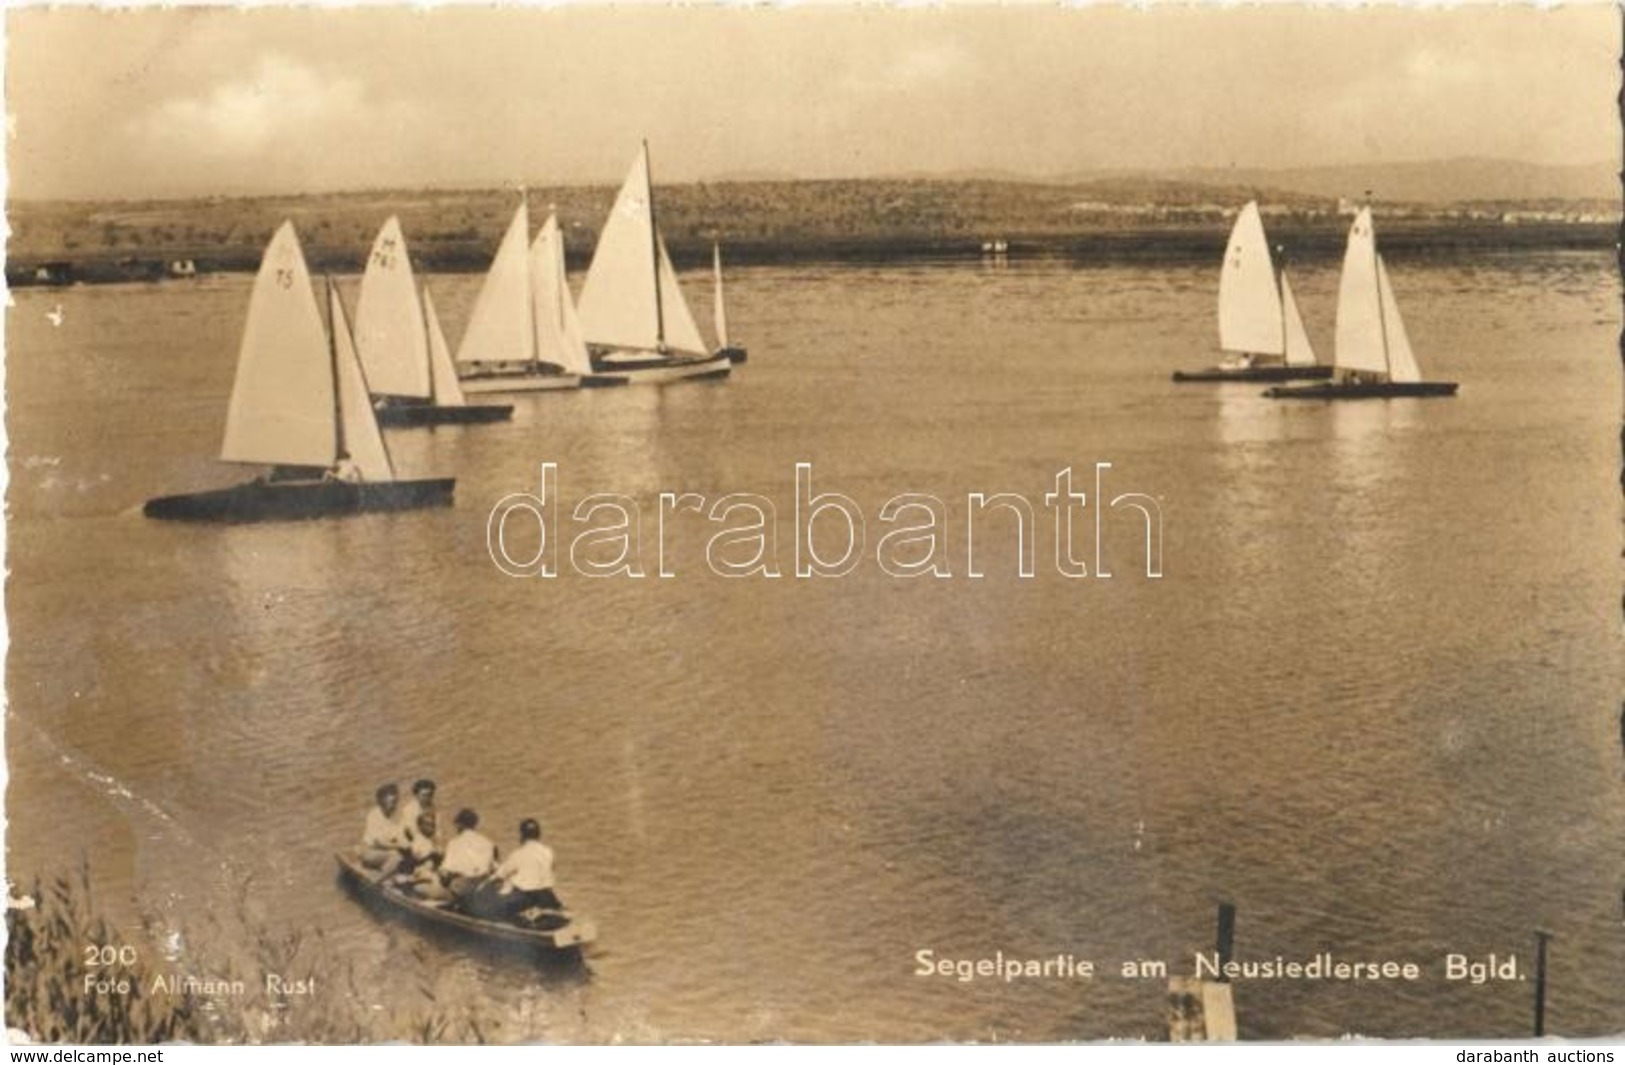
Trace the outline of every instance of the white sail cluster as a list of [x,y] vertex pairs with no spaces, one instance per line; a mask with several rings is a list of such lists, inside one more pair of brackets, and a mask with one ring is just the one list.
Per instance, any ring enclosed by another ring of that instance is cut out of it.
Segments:
[[[291,223],[282,224],[268,246],[252,291],[221,454],[224,461],[323,470],[349,478],[383,482],[395,478],[373,409],[373,399],[458,408],[466,405],[456,365],[534,366],[584,378],[595,371],[589,346],[680,359],[710,355],[677,280],[656,221],[647,145],[643,145],[617,197],[588,271],[579,313],[567,280],[563,231],[552,214],[531,240],[527,204],[520,202],[477,295],[454,360],[429,289],[418,287],[399,217],[389,217],[373,240],[361,282],[353,330],[337,292],[330,287],[328,322],[324,323],[303,253]],[[723,300],[720,250],[714,249],[715,325],[721,349],[728,346],[728,326]]]
[[[1317,361],[1288,278],[1274,267],[1256,202],[1249,202],[1239,213],[1227,246],[1220,283],[1219,316],[1221,348],[1250,359],[1280,360],[1289,366],[1311,366]],[[1419,383],[1422,379],[1381,255],[1377,252],[1371,210],[1365,207],[1358,213],[1349,232],[1339,286],[1333,365],[1342,370],[1401,384]]]
[[575,375],[592,373],[589,346],[675,355],[703,354],[707,350],[654,222],[647,153],[644,148],[624,184],[602,232],[582,292],[579,313],[568,284],[563,231],[552,214],[527,246],[529,222],[526,204],[519,205],[483,283],[456,357],[459,364],[545,364]]
[[644,143],[635,158],[598,237],[578,304],[572,297],[566,274],[564,236],[556,216],[550,216],[525,250],[529,223],[526,205],[520,204],[484,281],[456,358],[481,391],[522,391],[640,381],[654,383],[726,374],[731,363],[744,357],[743,350],[730,347],[722,282],[720,248],[713,253],[716,348],[708,347],[684,295],[658,225],[648,148]]

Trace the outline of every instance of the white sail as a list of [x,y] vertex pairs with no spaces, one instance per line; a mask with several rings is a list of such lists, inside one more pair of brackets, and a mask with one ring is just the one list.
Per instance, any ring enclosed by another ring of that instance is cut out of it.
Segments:
[[1317,361],[1312,345],[1305,328],[1286,273],[1280,273],[1280,286],[1283,308],[1285,351],[1285,361],[1287,365],[1296,366],[1314,365]]
[[585,279],[579,308],[583,332],[589,342],[629,348],[655,349],[659,341],[659,324],[656,317],[657,299],[655,292],[656,265],[652,231],[653,224],[647,148],[641,149],[619,192],[601,232]]
[[527,249],[529,234],[527,205],[521,201],[478,294],[457,354],[458,362],[509,362],[532,361],[535,357]]
[[1219,291],[1219,324],[1221,349],[1229,352],[1279,357],[1284,353],[1281,300],[1267,241],[1256,202],[1249,202],[1239,213],[1226,250]]
[[356,305],[355,342],[369,385],[380,395],[427,398],[432,394],[423,314],[404,237],[397,217],[391,216],[376,237],[365,268]]
[[394,473],[373,410],[369,387],[356,351],[352,332],[336,288],[329,285],[330,318],[333,337],[333,366],[337,380],[339,424],[341,431],[337,469],[341,476],[358,475],[361,480],[369,482],[394,481]]
[[694,355],[707,354],[708,350],[683,294],[663,240],[657,232],[655,236],[660,262],[660,297],[665,345],[673,353]]
[[284,222],[268,245],[252,291],[227,418],[221,456],[224,461],[260,464],[330,467],[336,455],[332,361],[328,341],[298,238],[290,222]]
[[1392,290],[1384,262],[1379,254],[1376,261],[1384,327],[1386,335],[1389,364],[1389,380],[1401,383],[1419,383],[1422,377]]
[[715,330],[719,349],[729,348],[728,326],[724,295],[724,287],[719,245],[713,244],[714,299],[713,304]]
[[705,346],[683,297],[664,245],[656,229],[648,156],[646,144],[635,159],[601,232],[585,282],[580,303],[580,318],[584,337],[589,343],[636,350],[671,350],[704,354]]
[[1365,207],[1358,214],[1350,230],[1340,281],[1336,320],[1334,362],[1336,367],[1368,373],[1388,374],[1389,368],[1382,319],[1383,315],[1378,288],[1378,269],[1370,209]]
[[428,288],[424,286],[422,293],[422,302],[432,389],[432,403],[439,407],[461,407],[467,404],[459,382],[446,339]]
[[567,372],[582,374],[592,373],[590,357],[574,299],[569,289],[563,258],[562,241],[559,246],[559,260],[557,266],[559,306],[561,310],[560,351],[565,360],[561,364]]
[[530,247],[529,264],[536,336],[536,357],[539,361],[555,364],[570,373],[586,374],[591,372],[590,360],[568,284],[565,263],[563,237],[555,215],[550,215]]

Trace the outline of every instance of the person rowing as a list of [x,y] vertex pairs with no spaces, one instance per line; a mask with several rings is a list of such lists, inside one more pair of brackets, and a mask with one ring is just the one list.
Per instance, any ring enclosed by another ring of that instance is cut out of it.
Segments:
[[455,833],[447,843],[439,862],[436,877],[422,878],[415,883],[417,893],[427,898],[458,902],[469,898],[496,867],[497,851],[494,843],[478,831],[479,817],[476,811],[464,807],[454,818]]
[[495,870],[469,901],[468,907],[476,916],[511,921],[529,909],[562,910],[564,906],[554,891],[553,851],[541,841],[541,827],[537,819],[527,818],[519,823],[520,844]]

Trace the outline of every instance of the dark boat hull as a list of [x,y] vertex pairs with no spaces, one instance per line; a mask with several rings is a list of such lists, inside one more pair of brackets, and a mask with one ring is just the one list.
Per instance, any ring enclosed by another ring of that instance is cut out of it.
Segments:
[[412,427],[461,424],[484,424],[511,419],[513,405],[485,404],[460,406],[438,406],[423,404],[419,405],[385,405],[374,410],[380,427]]
[[1457,382],[1421,382],[1407,383],[1385,382],[1371,382],[1358,384],[1329,383],[1320,385],[1269,388],[1263,393],[1266,397],[1280,399],[1323,400],[1385,399],[1389,398],[1454,396],[1458,387]]
[[742,364],[748,362],[748,351],[745,347],[729,345],[719,349],[717,354],[724,356],[733,364]]
[[230,523],[300,520],[378,511],[389,511],[451,505],[455,483],[453,477],[381,483],[355,483],[336,480],[277,482],[258,480],[224,489],[149,499],[142,512],[154,519]]
[[557,928],[536,928],[473,917],[412,895],[385,881],[380,881],[374,873],[364,867],[350,853],[340,852],[335,855],[342,874],[357,891],[392,910],[442,928],[450,929],[478,939],[537,948],[544,951],[578,953],[580,947],[593,941],[597,931],[591,922],[560,911],[557,915],[563,921]]
[[1172,375],[1173,382],[1268,382],[1327,379],[1332,376],[1332,367],[1327,365],[1292,366],[1281,365],[1258,366],[1228,368],[1215,367],[1194,371],[1175,371]]
[[679,381],[715,379],[728,376],[734,363],[726,348],[708,356],[684,357],[665,357],[654,355],[643,357],[594,357],[594,375],[609,378],[629,384],[667,384]]
[[625,381],[618,378],[604,378],[594,374],[581,375],[546,369],[476,370],[460,379],[460,386],[467,395],[554,391],[571,391],[583,387],[600,387],[622,385]]
[[478,372],[460,378],[459,384],[465,394],[472,395],[499,393],[573,390],[581,386],[581,379],[578,375],[560,373],[490,372]]

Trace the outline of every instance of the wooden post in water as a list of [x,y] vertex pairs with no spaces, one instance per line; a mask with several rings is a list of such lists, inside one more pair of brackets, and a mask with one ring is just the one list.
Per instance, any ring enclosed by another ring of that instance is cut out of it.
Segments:
[[1537,944],[1533,1033],[1536,1038],[1545,1036],[1545,1017],[1548,943],[1551,935],[1548,931],[1536,929]]
[[[1172,1042],[1199,1041],[1236,1041],[1237,1033],[1232,986],[1222,974],[1217,980],[1205,980],[1192,976],[1176,976],[1169,979],[1169,1035]],[[1216,950],[1220,967],[1233,959],[1234,946],[1235,908],[1232,903],[1223,902],[1219,905]]]
[[[1221,902],[1219,906],[1216,942],[1216,948],[1221,966],[1233,960],[1236,910],[1234,904],[1229,902]],[[1228,982],[1228,977],[1221,974],[1219,980]]]

